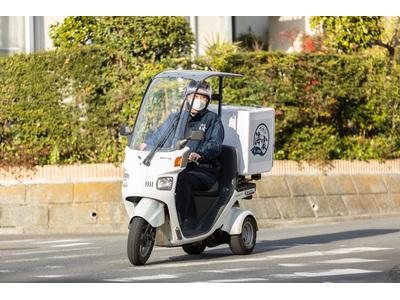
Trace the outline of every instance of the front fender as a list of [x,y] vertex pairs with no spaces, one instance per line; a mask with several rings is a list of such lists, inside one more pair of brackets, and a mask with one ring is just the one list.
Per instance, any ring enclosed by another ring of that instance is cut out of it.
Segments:
[[[255,217],[252,212],[248,211],[249,210],[244,210],[238,207],[232,207],[230,210],[221,230],[226,232],[231,235],[238,235],[242,233],[242,226],[244,219],[248,216],[252,216],[255,221]],[[258,231],[258,226],[257,229]]]
[[136,217],[140,217],[144,219],[154,227],[159,227],[165,222],[164,205],[163,203],[149,198],[142,198],[136,206],[135,206],[131,220]]

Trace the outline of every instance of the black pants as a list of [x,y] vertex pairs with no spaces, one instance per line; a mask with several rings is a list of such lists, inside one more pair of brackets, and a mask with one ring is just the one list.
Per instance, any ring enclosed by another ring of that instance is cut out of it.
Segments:
[[206,184],[199,180],[199,177],[193,172],[185,170],[179,174],[176,189],[176,205],[177,211],[180,216],[182,221],[188,218],[189,209],[192,201],[192,191],[197,190],[205,190],[209,188]]

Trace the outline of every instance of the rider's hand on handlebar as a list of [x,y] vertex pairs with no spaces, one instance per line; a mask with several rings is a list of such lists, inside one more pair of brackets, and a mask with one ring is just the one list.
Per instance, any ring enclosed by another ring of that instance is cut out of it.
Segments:
[[197,162],[201,157],[201,155],[197,154],[199,153],[193,152],[191,153],[190,153],[189,157],[189,161],[193,161],[199,163]]
[[139,145],[139,150],[144,151],[142,150],[146,150],[145,149],[147,145],[148,144],[143,143]]

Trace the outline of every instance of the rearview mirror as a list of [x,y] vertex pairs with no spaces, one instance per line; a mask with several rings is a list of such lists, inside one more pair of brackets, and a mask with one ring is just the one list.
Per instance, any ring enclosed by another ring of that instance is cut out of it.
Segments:
[[129,136],[132,132],[132,130],[128,125],[124,124],[120,126],[119,133],[122,136]]

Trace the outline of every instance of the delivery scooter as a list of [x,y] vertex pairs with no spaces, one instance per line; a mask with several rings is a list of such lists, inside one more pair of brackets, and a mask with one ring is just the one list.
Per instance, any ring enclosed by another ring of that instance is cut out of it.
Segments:
[[[256,190],[256,180],[261,179],[261,173],[272,169],[274,138],[274,110],[270,108],[260,108],[223,105],[223,79],[229,77],[243,77],[238,74],[202,71],[185,71],[179,70],[161,72],[152,78],[143,97],[133,130],[126,126],[120,127],[120,135],[128,137],[128,144],[125,150],[124,169],[122,188],[123,201],[129,217],[129,230],[127,246],[128,258],[133,265],[144,265],[149,258],[154,245],[165,247],[182,247],[187,254],[194,255],[200,254],[208,247],[214,247],[224,243],[228,244],[233,253],[241,255],[250,254],[255,247],[258,227],[254,213],[240,207],[241,200],[251,199]],[[193,192],[193,196],[189,219],[181,225],[175,205],[175,192],[178,176],[189,164],[189,148],[184,145],[190,140],[202,140],[205,134],[201,129],[187,133],[189,110],[185,104],[189,86],[197,85],[196,92],[203,81],[210,81],[212,77],[217,77],[218,93],[213,93],[209,109],[215,111],[220,116],[224,126],[225,136],[221,152],[218,158],[221,168],[217,182],[209,190]],[[156,143],[145,149],[141,146],[149,135],[156,135]]]

